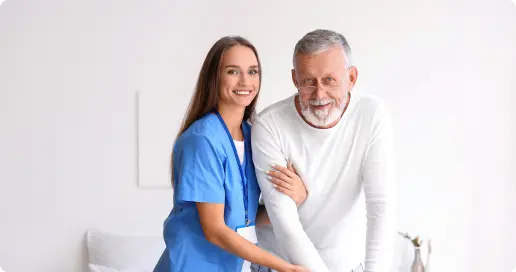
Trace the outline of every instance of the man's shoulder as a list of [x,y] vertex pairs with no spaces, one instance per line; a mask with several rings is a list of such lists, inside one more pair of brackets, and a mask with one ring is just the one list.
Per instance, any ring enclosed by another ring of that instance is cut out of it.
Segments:
[[264,108],[261,112],[257,114],[256,119],[258,121],[267,123],[276,120],[283,118],[287,118],[291,112],[294,105],[294,99],[296,95],[295,94],[274,103]]
[[384,100],[377,96],[369,93],[359,92],[360,93],[352,94],[352,100],[354,95],[355,101],[356,106],[358,106],[365,109],[376,109],[380,107],[385,107],[386,105]]
[[361,116],[368,115],[378,117],[378,115],[383,115],[388,113],[389,109],[385,101],[379,97],[373,94],[360,92],[361,93],[352,94],[352,99],[355,99],[354,103],[354,110],[360,113]]

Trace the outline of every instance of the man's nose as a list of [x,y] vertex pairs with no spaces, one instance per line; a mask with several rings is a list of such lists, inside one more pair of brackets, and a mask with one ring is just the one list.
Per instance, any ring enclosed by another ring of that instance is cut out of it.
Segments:
[[321,99],[325,97],[326,93],[326,91],[323,85],[319,83],[316,86],[315,90],[314,95],[316,99]]

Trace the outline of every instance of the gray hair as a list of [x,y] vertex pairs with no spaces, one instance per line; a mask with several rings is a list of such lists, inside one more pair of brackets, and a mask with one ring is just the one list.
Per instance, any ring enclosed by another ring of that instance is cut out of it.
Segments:
[[344,50],[347,61],[348,66],[352,66],[351,53],[351,48],[343,35],[334,31],[330,30],[322,29],[316,29],[306,34],[298,41],[295,47],[293,58],[294,66],[295,64],[295,59],[298,54],[316,54],[327,50],[336,45],[340,45]]

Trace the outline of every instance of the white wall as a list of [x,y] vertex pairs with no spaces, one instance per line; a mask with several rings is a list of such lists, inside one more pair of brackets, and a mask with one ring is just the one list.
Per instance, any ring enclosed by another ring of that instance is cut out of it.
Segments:
[[264,67],[264,79],[259,109],[294,92],[290,81],[291,55],[294,44],[304,33],[315,28],[332,28],[347,36],[354,50],[354,57],[360,73],[358,90],[379,95],[391,105],[395,119],[400,175],[400,230],[431,236],[435,238],[434,271],[510,271],[516,263],[516,201],[513,197],[516,187],[516,8],[510,1],[418,1],[408,0],[380,1],[325,1],[317,5],[312,1],[84,1],[80,3],[62,0],[42,1],[6,0],[0,8],[0,121],[0,265],[8,272],[54,272],[81,271],[84,264],[83,233],[90,227],[116,232],[160,235],[162,222],[171,207],[171,190],[137,188],[136,90],[151,95],[168,95],[180,102],[170,101],[173,116],[181,115],[189,97],[204,55],[215,40],[223,35],[240,34],[249,38],[258,47]]

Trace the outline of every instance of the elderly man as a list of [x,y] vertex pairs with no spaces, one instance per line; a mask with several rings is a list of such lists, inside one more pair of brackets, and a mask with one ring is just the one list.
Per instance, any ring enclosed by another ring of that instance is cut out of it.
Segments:
[[[394,234],[394,212],[395,173],[391,123],[388,112],[382,101],[370,95],[351,93],[357,78],[357,68],[351,64],[351,49],[346,40],[341,34],[328,30],[316,30],[307,34],[296,44],[293,60],[292,80],[299,92],[268,107],[259,114],[253,124],[252,133],[253,158],[264,202],[273,227],[258,229],[259,245],[275,254],[307,268],[312,272],[387,271]],[[291,198],[277,191],[267,174],[272,165],[286,165],[290,161],[307,186],[308,196],[299,209]]]

